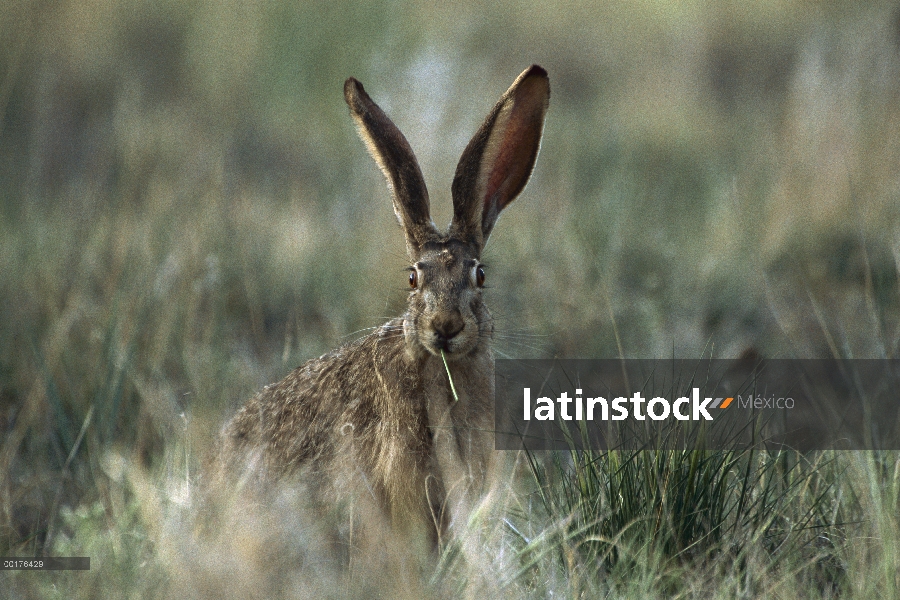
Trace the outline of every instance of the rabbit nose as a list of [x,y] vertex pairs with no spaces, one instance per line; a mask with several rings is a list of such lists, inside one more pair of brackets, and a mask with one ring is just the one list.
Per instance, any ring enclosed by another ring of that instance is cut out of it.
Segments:
[[446,347],[446,343],[459,334],[464,329],[464,322],[460,314],[454,313],[437,316],[432,319],[431,324],[440,345]]

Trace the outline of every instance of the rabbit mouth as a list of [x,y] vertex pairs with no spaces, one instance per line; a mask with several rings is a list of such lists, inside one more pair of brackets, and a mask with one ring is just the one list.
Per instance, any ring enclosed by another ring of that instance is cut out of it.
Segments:
[[466,354],[470,349],[467,344],[465,348],[460,347],[461,345],[452,341],[441,342],[434,341],[424,344],[424,346],[429,353],[435,356],[441,356],[442,353],[448,358],[458,356],[462,354]]

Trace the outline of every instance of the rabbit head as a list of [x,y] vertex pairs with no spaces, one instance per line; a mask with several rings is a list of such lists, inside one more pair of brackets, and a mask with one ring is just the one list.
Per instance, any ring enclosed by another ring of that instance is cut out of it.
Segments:
[[438,231],[431,218],[427,188],[417,161],[407,140],[387,116],[371,99],[357,80],[350,78],[344,83],[345,98],[369,151],[388,180],[395,212],[404,232],[410,261],[408,310],[403,319],[403,329],[408,351],[419,357],[444,354],[447,360],[457,360],[485,350],[493,331],[492,319],[481,299],[487,273],[480,261],[483,249],[500,213],[524,188],[535,164],[550,93],[548,76],[543,68],[533,65],[521,74],[493,108],[462,154],[452,184],[453,217],[447,232]]

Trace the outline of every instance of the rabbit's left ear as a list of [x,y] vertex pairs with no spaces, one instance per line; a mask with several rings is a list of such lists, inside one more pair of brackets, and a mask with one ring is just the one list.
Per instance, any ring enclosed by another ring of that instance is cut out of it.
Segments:
[[463,153],[458,165],[452,185],[454,212],[450,233],[454,237],[476,244],[479,249],[483,248],[500,213],[524,188],[531,174],[539,149],[545,115],[549,102],[550,90],[547,72],[538,65],[533,65],[520,75],[494,107]]

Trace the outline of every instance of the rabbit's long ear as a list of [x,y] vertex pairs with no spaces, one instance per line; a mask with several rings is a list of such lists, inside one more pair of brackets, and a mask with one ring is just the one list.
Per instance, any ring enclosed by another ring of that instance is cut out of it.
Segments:
[[450,232],[452,236],[474,242],[481,249],[487,240],[501,210],[516,198],[525,186],[532,171],[539,149],[545,115],[549,102],[550,90],[547,72],[538,65],[533,65],[521,74],[494,107],[463,153],[457,168],[452,186],[454,213]]
[[394,210],[405,232],[408,252],[414,261],[424,243],[439,237],[431,218],[428,195],[421,171],[411,148],[405,137],[381,109],[370,98],[359,81],[350,77],[344,84],[345,99],[358,126],[358,130],[370,153],[386,177],[392,193]]

